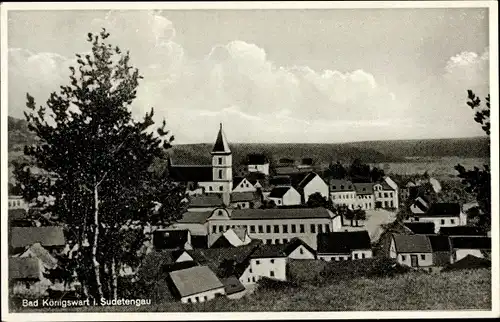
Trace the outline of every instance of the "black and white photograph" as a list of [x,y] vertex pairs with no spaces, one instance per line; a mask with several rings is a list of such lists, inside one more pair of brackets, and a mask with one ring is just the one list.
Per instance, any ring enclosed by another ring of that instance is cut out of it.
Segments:
[[169,319],[188,320],[315,318],[499,317],[498,262],[499,231],[498,180],[498,9],[496,1],[280,2],[39,3],[1,3],[1,142],[2,320],[124,320]]

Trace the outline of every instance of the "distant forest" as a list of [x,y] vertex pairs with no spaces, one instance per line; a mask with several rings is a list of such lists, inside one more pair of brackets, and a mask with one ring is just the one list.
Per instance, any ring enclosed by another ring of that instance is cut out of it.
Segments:
[[[327,164],[338,161],[345,163],[350,163],[356,158],[365,163],[403,162],[410,157],[442,157],[489,158],[490,152],[489,143],[489,137],[477,137],[473,138],[445,139],[373,141],[348,143],[316,144],[260,144],[230,143],[233,154],[233,164],[240,164],[248,154],[255,152],[267,155],[271,162],[276,162],[283,157],[299,161],[305,158],[312,158],[315,164]],[[174,146],[170,153],[173,157],[174,164],[211,164],[210,153],[212,147],[212,143],[179,145],[174,142]],[[8,144],[9,152],[21,152],[24,145],[34,143],[36,139],[32,133],[28,130],[26,121],[8,116]]]

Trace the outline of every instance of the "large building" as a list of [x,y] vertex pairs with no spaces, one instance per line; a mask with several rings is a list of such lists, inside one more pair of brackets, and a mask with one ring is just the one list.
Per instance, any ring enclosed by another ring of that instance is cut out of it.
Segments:
[[193,182],[203,189],[205,193],[217,193],[222,195],[225,204],[229,206],[230,200],[230,195],[233,189],[232,158],[232,154],[222,128],[222,124],[220,124],[220,128],[215,143],[211,152],[212,161],[211,165],[177,165],[169,164],[169,173],[173,180],[180,182],[192,183]]

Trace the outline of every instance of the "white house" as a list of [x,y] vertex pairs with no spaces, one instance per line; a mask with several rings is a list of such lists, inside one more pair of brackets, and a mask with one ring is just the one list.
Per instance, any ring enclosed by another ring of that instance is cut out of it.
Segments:
[[332,179],[329,183],[330,187],[330,199],[334,204],[347,206],[352,209],[357,208],[357,200],[356,191],[352,182],[347,180]]
[[20,209],[28,210],[29,208],[28,202],[27,204],[22,196],[13,195],[9,195],[8,198],[8,208],[9,210]]
[[338,231],[342,228],[342,220],[341,216],[336,215],[324,208],[292,208],[288,209],[284,208],[268,209],[230,209],[220,208],[213,211],[212,215],[207,219],[208,223],[208,235],[221,233],[234,227],[246,227],[251,238],[260,240],[266,244],[286,244],[295,237],[299,237],[311,247],[316,250],[316,233]]
[[375,209],[381,208],[390,209],[397,209],[399,205],[398,204],[398,190],[393,188],[384,180],[383,182],[377,183],[373,185],[374,205]]
[[266,277],[283,281],[287,279],[286,269],[287,267],[287,256],[279,245],[261,245],[251,256],[250,267],[249,272],[252,277],[252,281],[257,281],[263,277]]
[[247,170],[249,173],[256,172],[261,173],[265,175],[269,175],[270,162],[269,161],[265,155],[255,153],[253,154],[248,155],[246,163],[247,165]]
[[419,213],[413,214],[407,221],[413,222],[417,221],[424,222],[434,222],[435,228],[435,233],[438,233],[441,227],[446,227],[461,226],[466,225],[467,220],[466,215],[462,212],[459,203],[436,203],[431,205],[427,212],[423,213],[424,214]]
[[233,187],[232,192],[256,192],[256,187],[247,179],[243,177],[235,177],[233,180]]
[[304,204],[308,202],[309,196],[315,193],[320,193],[325,199],[329,199],[329,187],[321,177],[317,174],[313,172],[308,172],[305,176],[298,184],[298,190],[302,192]]
[[296,189],[291,186],[279,186],[274,188],[273,188],[267,198],[273,201],[277,206],[281,206],[300,205],[301,203],[301,195]]
[[322,260],[329,261],[355,260],[369,258],[373,257],[370,238],[367,231],[353,231],[349,232],[335,232],[319,234],[317,236],[317,257]]
[[182,303],[194,303],[205,302],[214,299],[218,294],[225,295],[225,288],[223,284],[212,270],[207,266],[195,266],[189,268],[170,272],[169,276],[172,283],[175,288],[177,295]]
[[389,253],[389,257],[395,259],[398,263],[415,268],[420,268],[422,267],[427,268],[433,266],[433,253],[431,244],[429,238],[424,235],[393,234],[390,245]]
[[367,210],[372,209],[375,207],[373,190],[373,184],[371,183],[354,183],[354,185],[356,192],[357,199],[357,203],[356,207],[360,207],[362,209]]
[[450,260],[452,264],[453,263],[462,259],[468,255],[472,255],[479,258],[483,258],[491,256],[491,238],[483,236],[453,236],[450,237],[451,251],[451,256]]
[[208,247],[212,248],[239,247],[244,245],[248,245],[252,240],[250,236],[246,227],[231,228],[222,233],[210,234],[208,240]]

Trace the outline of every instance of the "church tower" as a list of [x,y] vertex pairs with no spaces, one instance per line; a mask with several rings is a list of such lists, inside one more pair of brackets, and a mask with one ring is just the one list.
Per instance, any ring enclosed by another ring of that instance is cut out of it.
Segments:
[[222,128],[222,124],[221,122],[219,131],[211,153],[212,155],[212,162],[213,180],[215,187],[214,192],[222,193],[225,205],[229,205],[230,201],[230,196],[232,189],[233,180],[232,173],[232,154]]

